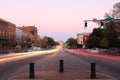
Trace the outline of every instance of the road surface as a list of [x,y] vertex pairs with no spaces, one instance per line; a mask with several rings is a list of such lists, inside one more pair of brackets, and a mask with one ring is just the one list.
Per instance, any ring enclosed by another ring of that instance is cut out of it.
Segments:
[[[90,69],[90,63],[92,63],[92,62],[96,63],[96,67],[97,71],[98,72],[108,75],[109,75],[117,79],[118,80],[120,80],[120,62],[114,61],[115,60],[110,60],[106,58],[106,59],[101,57],[88,55],[80,55],[82,54],[77,55],[72,53],[64,52],[63,50],[59,50],[61,51],[53,52],[48,54],[44,54],[40,55],[42,54],[36,56],[32,56],[30,57],[17,60],[14,60],[14,59],[8,62],[0,63],[0,80],[8,80],[9,78],[20,74],[29,72],[29,63],[34,62],[35,64],[35,71],[39,71],[54,70],[59,70],[59,60],[64,60],[64,66],[65,70],[85,70],[89,71]],[[32,52],[31,53],[32,55]]]

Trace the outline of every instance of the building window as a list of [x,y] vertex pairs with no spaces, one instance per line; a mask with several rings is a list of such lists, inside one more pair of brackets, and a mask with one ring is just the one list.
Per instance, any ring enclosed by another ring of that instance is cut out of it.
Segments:
[[2,34],[4,38],[4,31],[2,31]]
[[81,43],[82,44],[83,44],[82,40]]
[[4,37],[6,37],[6,31],[4,31]]
[[13,33],[11,31],[11,38],[13,38]]
[[0,31],[0,38],[1,36],[1,29]]
[[83,39],[83,37],[80,38]]
[[8,37],[8,32],[6,30],[6,37]]
[[9,37],[11,37],[10,33],[11,34],[9,31]]

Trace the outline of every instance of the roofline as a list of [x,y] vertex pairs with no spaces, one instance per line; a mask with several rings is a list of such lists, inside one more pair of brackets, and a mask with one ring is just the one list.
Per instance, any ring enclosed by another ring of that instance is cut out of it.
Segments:
[[16,25],[12,23],[1,18],[0,17],[0,21],[13,26],[17,26]]

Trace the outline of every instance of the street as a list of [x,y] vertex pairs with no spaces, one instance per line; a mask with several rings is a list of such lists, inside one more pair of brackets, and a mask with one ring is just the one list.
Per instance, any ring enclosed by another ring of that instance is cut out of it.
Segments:
[[[18,74],[27,73],[29,72],[29,63],[34,62],[35,64],[35,71],[40,71],[55,70],[59,70],[59,60],[64,60],[64,66],[65,70],[85,70],[89,71],[90,69],[90,63],[94,62],[95,64],[96,62],[96,71],[103,74],[111,76],[117,79],[118,80],[120,80],[120,62],[115,61],[107,59],[100,57],[88,55],[83,55],[79,54],[79,55],[73,53],[69,53],[62,50],[59,51],[50,53],[51,54],[44,54],[40,55],[42,54],[36,56],[32,56],[30,57],[17,60],[13,60],[9,62],[1,63],[0,64],[0,80],[7,80],[12,77],[18,75]],[[32,55],[32,52],[31,53]]]

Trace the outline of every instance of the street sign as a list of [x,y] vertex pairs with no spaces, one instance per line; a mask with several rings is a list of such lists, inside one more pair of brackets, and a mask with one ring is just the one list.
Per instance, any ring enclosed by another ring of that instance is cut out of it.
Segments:
[[111,17],[106,18],[104,19],[106,23],[107,22],[113,22],[115,19]]

